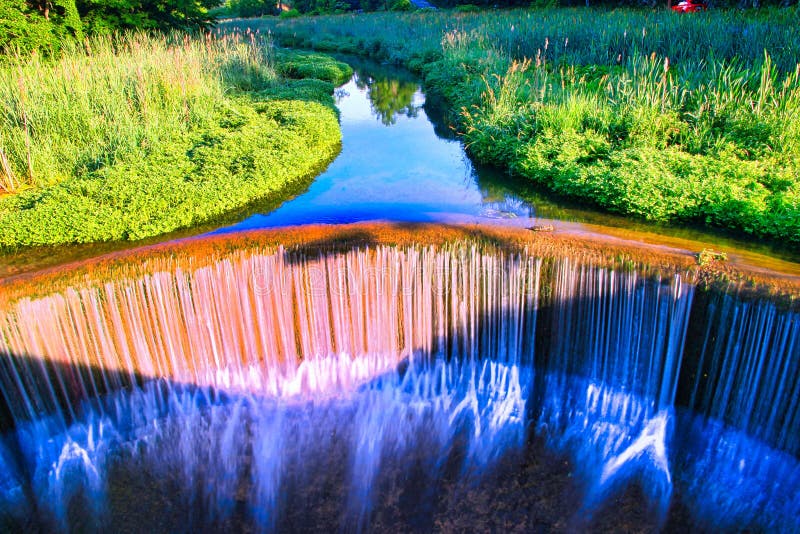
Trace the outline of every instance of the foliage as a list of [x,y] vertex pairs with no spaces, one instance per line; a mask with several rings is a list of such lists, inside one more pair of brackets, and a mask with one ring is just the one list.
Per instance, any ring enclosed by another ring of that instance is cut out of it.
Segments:
[[187,30],[209,27],[213,21],[208,14],[208,9],[218,5],[218,0],[116,0],[112,2],[105,0],[77,0],[77,6],[87,32],[94,34],[108,34],[119,31],[141,29],[167,31],[176,29]]
[[56,0],[44,2],[36,0],[0,0],[0,54],[4,51],[23,54],[36,50],[40,50],[51,54],[58,51],[63,41],[73,39],[80,40],[83,36],[82,25],[74,0]]
[[231,0],[229,9],[233,13],[240,17],[251,17],[267,15],[275,13],[275,2],[271,0]]
[[796,10],[765,10],[757,13],[714,11],[692,18],[664,12],[558,9],[470,13],[447,12],[335,17],[260,24],[281,42],[290,46],[365,53],[379,60],[403,64],[422,74],[427,93],[445,99],[470,153],[480,161],[497,165],[555,192],[618,213],[661,222],[690,222],[725,228],[756,237],[779,240],[788,247],[800,247],[800,93],[799,39]]
[[117,0],[110,2],[103,0],[0,0],[0,53],[18,53],[25,55],[33,51],[40,51],[48,55],[55,55],[66,42],[82,41],[84,33],[97,34],[109,34],[123,30],[138,29],[167,31],[176,29],[191,30],[209,27],[215,18],[208,13],[208,8],[217,6],[219,0]]
[[340,136],[330,83],[317,80],[282,81],[277,75],[270,46],[253,35],[215,39],[153,38],[137,34],[118,39],[94,38],[86,48],[68,45],[58,62],[17,58],[0,69],[0,185],[4,174],[12,174],[20,192],[0,197],[0,247],[140,238],[194,225],[240,208],[257,199],[279,194],[288,184],[312,175],[338,151]]
[[407,12],[413,10],[413,6],[409,0],[394,0],[389,7],[390,11],[401,12]]

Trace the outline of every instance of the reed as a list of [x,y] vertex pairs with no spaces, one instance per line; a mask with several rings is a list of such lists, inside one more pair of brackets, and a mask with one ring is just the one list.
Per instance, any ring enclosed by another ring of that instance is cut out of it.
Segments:
[[11,56],[0,70],[0,136],[11,167],[18,175],[27,177],[19,186],[35,187],[55,183],[77,174],[82,175],[155,146],[211,117],[215,101],[221,100],[225,94],[223,72],[233,74],[234,66],[239,67],[239,77],[248,66],[252,74],[275,78],[269,62],[257,61],[253,47],[235,43],[233,39],[199,41],[172,37],[151,38],[141,34],[128,34],[115,41],[107,37],[94,38],[83,45],[66,43],[63,56],[55,64],[37,56]]

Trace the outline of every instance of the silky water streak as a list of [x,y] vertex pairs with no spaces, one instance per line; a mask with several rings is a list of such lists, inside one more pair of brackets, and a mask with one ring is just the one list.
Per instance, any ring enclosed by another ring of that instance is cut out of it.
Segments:
[[[530,438],[542,441],[555,454],[569,458],[580,501],[572,509],[588,519],[626,487],[639,484],[659,526],[677,497],[695,524],[761,528],[796,527],[800,480],[796,453],[799,314],[729,296],[697,298],[695,286],[681,274],[660,275],[648,269],[602,267],[574,257],[535,257],[524,250],[464,242],[449,245],[376,246],[338,250],[239,249],[194,267],[192,260],[150,259],[144,273],[119,280],[81,284],[46,296],[19,300],[0,314],[0,377],[4,417],[12,422],[0,443],[0,520],[7,529],[125,530],[132,519],[148,530],[282,530],[337,525],[344,530],[368,530],[402,525],[433,529],[445,507],[490,478],[493,466],[529,452]],[[466,484],[452,496],[442,480],[456,477]],[[774,402],[760,403],[760,387],[775,396]]]
[[18,428],[3,454],[7,474],[2,482],[5,512],[13,515],[38,514],[41,522],[67,529],[71,501],[88,498],[97,525],[108,522],[110,477],[121,469],[115,463],[131,461],[181,486],[185,508],[201,524],[227,521],[245,492],[249,519],[264,530],[275,526],[279,489],[288,472],[305,471],[298,454],[311,466],[311,457],[344,445],[350,460],[347,506],[353,524],[368,521],[372,481],[386,453],[401,455],[424,439],[443,456],[459,434],[468,462],[482,465],[524,441],[525,401],[531,383],[534,333],[541,260],[518,254],[483,254],[474,247],[397,249],[380,247],[308,257],[279,250],[275,253],[241,253],[193,271],[176,268],[95,287],[73,289],[34,300],[23,300],[0,318],[3,394]]

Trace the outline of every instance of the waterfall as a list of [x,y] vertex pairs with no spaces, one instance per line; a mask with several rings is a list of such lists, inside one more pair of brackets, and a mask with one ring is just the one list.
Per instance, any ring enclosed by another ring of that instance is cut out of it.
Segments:
[[691,385],[690,407],[703,414],[725,422],[748,433],[769,444],[800,457],[800,318],[798,314],[780,310],[771,302],[738,300],[729,295],[711,296],[707,305],[698,310],[697,324],[702,326],[697,336],[699,342],[693,349],[691,367],[686,374],[686,382]]
[[[143,457],[165,478],[174,478],[187,491],[186,504],[207,510],[205,521],[223,520],[234,512],[234,495],[247,485],[254,520],[263,528],[274,528],[281,478],[295,451],[282,443],[308,450],[334,448],[327,434],[334,432],[353,443],[350,507],[355,521],[366,521],[373,481],[388,449],[400,454],[403,442],[414,444],[416,435],[434,430],[433,445],[447,455],[456,436],[463,436],[466,459],[477,458],[481,466],[524,439],[525,400],[531,380],[540,260],[515,254],[483,254],[473,247],[452,250],[420,247],[403,251],[384,247],[311,257],[279,251],[273,254],[240,254],[192,272],[179,268],[20,302],[0,319],[4,355],[1,378],[4,397],[24,439],[49,443],[44,449],[25,442],[17,486],[33,485],[34,502],[27,505],[64,527],[69,499],[91,490],[93,502],[103,501],[97,494],[108,490],[113,453]],[[12,480],[7,482],[7,495],[22,496]]]
[[673,403],[694,288],[675,276],[663,281],[660,277],[644,278],[633,272],[617,272],[563,261],[556,265],[548,324],[549,336],[543,342],[543,367],[548,370],[544,380],[545,399],[537,425],[549,438],[553,446],[570,451],[577,458],[583,474],[592,487],[587,504],[587,514],[608,492],[609,488],[632,476],[644,477],[651,500],[663,520],[668,508],[672,491],[672,482],[667,459],[667,424]]
[[[476,485],[506,459],[525,454],[527,439],[537,436],[573,463],[584,501],[579,513],[590,518],[620,488],[639,483],[659,523],[664,522],[675,492],[691,496],[689,511],[697,519],[722,512],[758,525],[758,510],[787,514],[786,493],[800,487],[796,461],[799,417],[798,315],[727,295],[697,298],[695,286],[682,275],[663,276],[591,265],[571,258],[544,258],[484,245],[462,243],[442,246],[376,247],[337,252],[238,250],[201,268],[177,259],[140,276],[72,287],[43,297],[22,299],[0,313],[0,384],[4,411],[13,423],[0,442],[0,516],[14,525],[33,523],[64,531],[78,522],[88,529],[114,529],[144,495],[176,514],[150,527],[276,530],[334,523],[346,530],[368,530],[404,508],[432,523],[453,479]],[[750,469],[751,477],[737,480],[726,466],[757,449],[770,459]],[[698,478],[711,475],[728,481],[729,500],[722,502]],[[734,503],[752,480],[763,499],[747,508]],[[765,472],[782,474],[788,486],[769,491]],[[716,450],[707,436],[724,436],[726,451]]]
[[176,383],[270,396],[334,394],[379,375],[413,355],[476,358],[480,353],[498,360],[530,363],[540,260],[515,256],[480,254],[474,249],[455,252],[422,248],[404,251],[382,248],[308,258],[279,253],[266,255],[240,255],[194,271],[157,272],[135,280],[107,283],[100,287],[72,289],[35,300],[23,300],[0,318],[0,352],[15,357],[3,359],[4,392],[15,419],[30,419],[55,411],[63,403],[68,414],[75,414],[74,398],[91,398],[149,378],[163,378]]
[[684,401],[693,412],[703,414],[702,419],[691,413],[681,413],[678,424],[687,430],[679,438],[675,463],[681,466],[686,493],[695,502],[701,516],[714,517],[714,521],[705,521],[705,528],[736,530],[744,528],[773,531],[795,531],[799,529],[798,514],[800,507],[800,466],[796,458],[800,455],[800,313],[779,309],[771,302],[738,299],[731,295],[709,294],[693,312],[693,343],[687,346],[686,362],[681,378]]

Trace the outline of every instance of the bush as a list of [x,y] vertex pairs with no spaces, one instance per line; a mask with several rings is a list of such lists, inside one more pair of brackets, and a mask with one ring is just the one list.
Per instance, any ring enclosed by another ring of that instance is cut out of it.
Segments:
[[241,17],[254,17],[272,14],[275,12],[275,2],[263,0],[231,0],[230,5],[230,11]]
[[413,6],[409,0],[394,0],[390,7],[390,11],[401,12],[413,11]]
[[51,12],[46,19],[39,11],[24,0],[0,0],[0,53],[18,53],[26,55],[33,51],[41,51],[48,55],[52,55],[60,49],[63,42],[82,39],[83,35],[82,24],[74,0],[53,0]]
[[329,56],[315,53],[288,51],[280,51],[277,56],[279,60],[278,70],[280,74],[288,78],[312,78],[330,82],[337,86],[346,83],[353,74],[352,68],[347,64],[335,60]]

